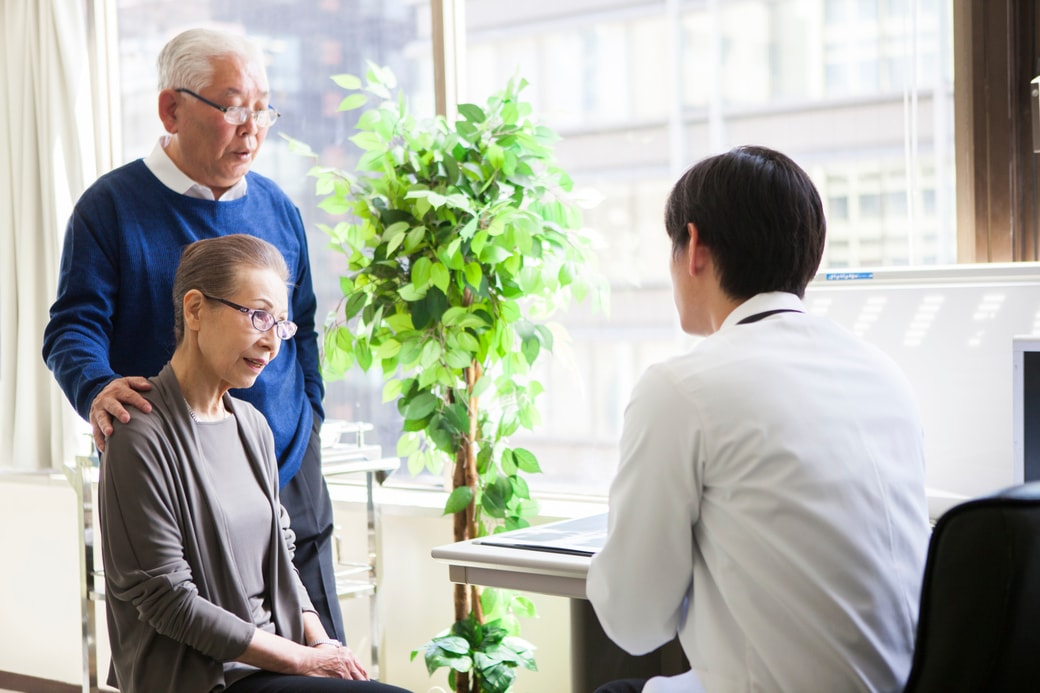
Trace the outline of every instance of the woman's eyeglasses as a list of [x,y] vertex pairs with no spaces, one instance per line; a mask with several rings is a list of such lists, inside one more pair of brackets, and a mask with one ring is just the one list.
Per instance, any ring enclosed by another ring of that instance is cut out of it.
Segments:
[[296,324],[288,320],[277,320],[270,312],[260,309],[250,309],[227,300],[202,294],[206,299],[216,301],[249,316],[255,329],[261,332],[265,332],[274,328],[276,336],[282,340],[288,340],[294,336],[298,328]]

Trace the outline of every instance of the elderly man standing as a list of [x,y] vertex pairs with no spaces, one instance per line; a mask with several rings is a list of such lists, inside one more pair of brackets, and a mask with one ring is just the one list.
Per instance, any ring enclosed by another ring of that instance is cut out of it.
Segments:
[[194,241],[234,233],[248,233],[267,240],[281,251],[290,267],[290,319],[300,326],[296,336],[284,344],[284,355],[267,367],[253,388],[234,393],[255,405],[266,417],[274,433],[283,505],[289,512],[296,537],[295,563],[327,632],[343,640],[343,626],[335,586],[331,550],[332,506],[320,467],[319,427],[324,416],[315,318],[316,302],[312,285],[306,236],[299,210],[273,181],[249,170],[278,114],[269,101],[269,87],[261,51],[246,38],[195,28],[179,34],[165,46],[158,57],[158,114],[167,133],[146,158],[131,162],[99,178],[78,201],[67,226],[57,292],[44,337],[43,357],[77,412],[91,423],[97,447],[103,452],[114,418],[128,422],[133,408],[147,414],[151,407],[139,392],[151,388],[146,378],[157,374],[173,353],[172,281],[182,249]]

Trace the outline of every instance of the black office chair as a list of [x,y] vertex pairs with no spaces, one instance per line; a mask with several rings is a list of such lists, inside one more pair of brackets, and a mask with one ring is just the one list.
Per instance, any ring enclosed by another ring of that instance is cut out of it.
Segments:
[[904,693],[1007,693],[1040,691],[1040,481],[1010,488],[993,495],[967,501],[948,510],[936,523],[931,538],[923,582],[918,629],[912,667]]

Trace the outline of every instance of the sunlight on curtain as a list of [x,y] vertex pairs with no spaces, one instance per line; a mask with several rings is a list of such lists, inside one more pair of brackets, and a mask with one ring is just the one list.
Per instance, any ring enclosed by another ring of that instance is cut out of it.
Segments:
[[73,449],[79,422],[41,358],[42,336],[56,288],[58,262],[65,223],[75,200],[97,173],[92,133],[93,112],[85,17],[82,3],[65,0],[35,0],[0,3],[5,98],[0,106],[0,122],[6,123],[0,136],[0,318],[0,471],[31,471],[58,467]]

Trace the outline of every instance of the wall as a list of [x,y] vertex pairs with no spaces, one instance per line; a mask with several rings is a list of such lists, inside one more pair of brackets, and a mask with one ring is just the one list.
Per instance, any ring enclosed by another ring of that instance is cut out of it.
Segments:
[[33,476],[0,476],[0,526],[3,530],[0,546],[3,568],[0,572],[0,670],[76,683],[81,677],[78,547],[76,536],[76,496],[63,477]]
[[915,391],[924,424],[928,486],[935,489],[973,497],[1011,485],[1016,477],[1013,461],[1012,378],[1013,336],[1040,333],[1040,263],[1016,263],[922,268],[891,268],[821,273],[806,291],[806,305],[811,312],[826,315],[882,349],[903,369]]

